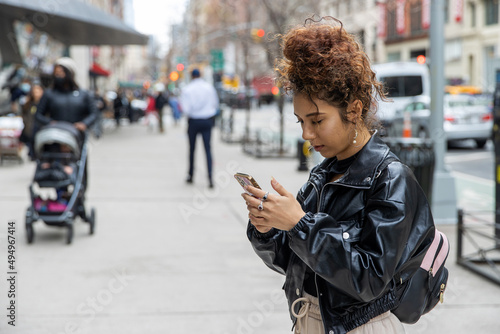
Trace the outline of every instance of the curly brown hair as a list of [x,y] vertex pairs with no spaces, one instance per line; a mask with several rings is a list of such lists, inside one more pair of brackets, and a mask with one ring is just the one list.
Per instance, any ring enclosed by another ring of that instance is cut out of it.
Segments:
[[318,20],[309,17],[302,26],[293,28],[282,37],[283,58],[279,60],[276,69],[278,75],[277,82],[282,85],[286,93],[306,95],[314,104],[313,99],[320,99],[340,109],[343,121],[347,123],[347,108],[349,103],[359,100],[362,104],[362,118],[368,129],[379,125],[374,116],[377,108],[376,96],[386,99],[382,84],[376,80],[375,74],[372,70],[367,56],[353,36],[345,31],[342,22],[332,17],[325,17]]

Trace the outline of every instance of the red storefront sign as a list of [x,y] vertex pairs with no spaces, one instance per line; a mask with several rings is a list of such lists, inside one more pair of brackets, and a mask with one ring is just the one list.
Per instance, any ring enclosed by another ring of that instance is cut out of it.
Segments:
[[422,0],[422,28],[425,29],[429,29],[430,27],[431,20],[430,18],[430,14],[431,0]]
[[457,23],[461,23],[463,18],[463,0],[454,0],[455,2],[455,20]]
[[384,3],[379,3],[381,2],[377,3],[379,13],[379,17],[377,29],[377,36],[380,38],[385,38],[387,33],[386,28],[387,23],[386,22],[386,16],[387,18],[386,11],[386,4]]
[[397,0],[396,15],[396,29],[398,34],[402,34],[404,33],[406,29],[405,14],[405,8],[406,0]]

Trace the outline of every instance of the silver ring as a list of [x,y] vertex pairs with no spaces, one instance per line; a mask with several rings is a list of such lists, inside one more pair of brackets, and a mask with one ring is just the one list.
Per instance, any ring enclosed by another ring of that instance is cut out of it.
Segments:
[[268,197],[269,193],[270,192],[266,192],[262,199],[264,201],[266,201]]
[[262,211],[264,209],[263,206],[263,200],[261,200],[261,201],[257,208],[258,208],[259,211]]

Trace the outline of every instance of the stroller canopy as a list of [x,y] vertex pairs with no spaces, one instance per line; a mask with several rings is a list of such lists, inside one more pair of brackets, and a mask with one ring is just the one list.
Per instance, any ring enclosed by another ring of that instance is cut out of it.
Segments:
[[34,143],[34,150],[37,155],[43,151],[44,145],[56,144],[61,144],[69,146],[75,155],[80,156],[80,149],[81,145],[82,137],[80,133],[71,123],[63,122],[58,122],[53,124],[49,124],[36,133]]

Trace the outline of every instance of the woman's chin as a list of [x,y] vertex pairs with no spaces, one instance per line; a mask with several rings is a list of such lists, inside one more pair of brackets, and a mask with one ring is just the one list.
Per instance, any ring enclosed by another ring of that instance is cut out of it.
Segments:
[[319,152],[321,156],[328,159],[329,158],[331,158],[335,156],[330,154],[329,154],[326,152],[322,152],[324,151],[320,152]]

